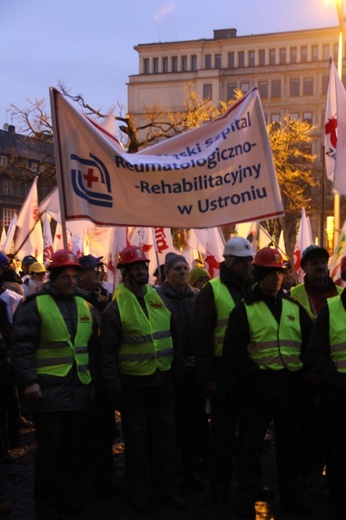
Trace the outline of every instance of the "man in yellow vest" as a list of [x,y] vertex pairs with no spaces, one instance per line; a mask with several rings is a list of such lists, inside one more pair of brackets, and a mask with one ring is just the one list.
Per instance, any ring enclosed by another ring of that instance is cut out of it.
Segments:
[[233,377],[238,379],[241,388],[243,401],[240,417],[240,429],[237,492],[237,505],[239,518],[256,519],[255,503],[258,498],[257,492],[261,479],[261,459],[264,438],[271,420],[275,425],[278,481],[282,507],[286,512],[300,516],[307,516],[312,514],[310,506],[306,503],[304,489],[300,478],[299,445],[300,398],[304,372],[301,355],[307,345],[312,325],[305,309],[281,291],[284,267],[283,260],[278,250],[267,247],[258,251],[254,260],[254,277],[257,283],[251,293],[231,312],[224,342],[223,356]]
[[[336,296],[342,292],[342,288],[336,285],[329,276],[328,265],[329,254],[325,248],[315,245],[310,245],[303,252],[300,264],[305,273],[303,283],[291,288],[290,294],[306,309],[310,317],[315,320],[318,314],[325,305],[329,298]],[[302,395],[302,436],[301,445],[306,477],[313,485],[316,480],[320,480],[325,462],[323,446],[325,442],[323,438],[324,432],[324,419],[323,404],[319,397],[319,390],[312,377],[307,376]]]
[[[117,266],[121,271],[123,283],[117,287],[113,300],[102,314],[100,364],[108,395],[120,403],[120,407],[125,447],[125,477],[131,506],[136,510],[143,510],[148,507],[151,499],[157,498],[168,506],[179,510],[186,508],[186,502],[179,489],[177,448],[175,432],[175,407],[172,380],[172,366],[174,355],[172,332],[172,315],[155,289],[148,285],[148,260],[141,248],[134,246],[124,248],[120,253]],[[176,330],[176,339],[180,338]]]
[[75,292],[80,265],[76,256],[70,250],[60,250],[53,254],[48,270],[50,275],[49,280],[40,292],[31,295],[22,302],[15,313],[13,331],[11,341],[11,358],[29,410],[33,413],[38,447],[35,460],[35,475],[34,498],[36,512],[39,520],[56,520],[60,518],[60,513],[78,513],[81,509],[78,495],[82,482],[81,447],[87,434],[85,430],[88,405],[92,397],[92,382],[96,367],[95,361],[98,338],[98,328],[95,314],[90,304],[80,297],[75,296]]
[[238,387],[230,377],[222,356],[223,341],[228,321],[229,313],[251,289],[251,272],[254,252],[250,243],[246,238],[235,236],[226,242],[223,253],[224,261],[220,265],[220,276],[206,283],[196,298],[194,316],[194,348],[196,356],[196,362],[197,378],[204,384],[205,392],[211,403],[211,438],[212,442],[211,465],[211,482],[212,502],[222,505],[228,501],[229,483],[232,477],[232,468],[236,451],[236,430],[239,413],[240,397]]
[[[346,293],[345,288],[340,295],[328,299],[326,304],[317,317],[307,351],[307,359],[311,366],[313,373],[317,375],[321,391],[321,398],[324,404],[326,432],[326,445],[324,446],[326,454],[327,478],[329,489],[330,513],[329,520],[341,520],[345,519],[346,503],[346,374]],[[346,282],[346,257],[343,257],[341,263],[341,279]]]

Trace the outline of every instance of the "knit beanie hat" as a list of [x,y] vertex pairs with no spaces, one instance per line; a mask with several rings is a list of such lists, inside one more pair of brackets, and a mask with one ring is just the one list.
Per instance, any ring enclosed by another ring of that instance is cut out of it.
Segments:
[[201,278],[208,278],[209,281],[211,279],[209,272],[205,269],[201,267],[197,266],[193,268],[192,268],[189,274],[189,284],[193,287],[194,287],[196,282]]
[[165,276],[171,268],[172,268],[175,263],[180,262],[185,262],[188,266],[188,264],[184,256],[176,254],[176,253],[171,252],[166,254],[165,258],[164,271]]

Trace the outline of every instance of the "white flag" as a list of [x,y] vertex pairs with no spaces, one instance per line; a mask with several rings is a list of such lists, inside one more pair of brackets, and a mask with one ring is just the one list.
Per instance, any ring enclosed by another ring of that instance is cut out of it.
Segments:
[[41,222],[39,218],[38,207],[38,202],[37,185],[38,177],[35,178],[25,201],[19,213],[17,221],[18,232],[15,238],[15,248],[16,254],[21,261],[25,255],[33,255],[39,262],[43,262],[43,239]]
[[309,219],[306,217],[305,208],[302,208],[302,212],[300,224],[297,235],[296,243],[294,249],[294,264],[298,279],[300,283],[303,281],[304,273],[300,266],[300,263],[303,251],[308,247],[313,244],[311,228]]
[[89,219],[97,225],[146,226],[193,228],[213,227],[240,221],[275,218],[283,215],[283,208],[262,108],[257,88],[254,88],[223,115],[217,119],[135,154],[126,153],[115,139],[103,128],[86,117],[55,89],[51,89],[51,100],[56,156],[58,160],[57,172],[62,212],[66,221],[71,220]]
[[343,285],[341,279],[341,258],[346,255],[346,220],[345,220],[340,233],[338,243],[334,251],[332,256],[330,257],[328,267],[329,265],[330,276],[337,285]]
[[209,273],[211,278],[214,278],[218,276],[220,271],[220,263],[224,260],[223,256],[224,246],[225,241],[222,235],[220,228],[216,227],[212,228],[208,228],[207,235],[207,240],[205,258],[205,268]]
[[3,245],[3,251],[7,252],[8,253],[14,253],[14,237],[16,228],[17,218],[17,214],[16,212],[13,216],[8,230],[6,239],[4,244]]
[[3,250],[3,247],[6,241],[6,237],[7,237],[6,233],[5,226],[3,226],[1,235],[0,244],[0,250]]
[[329,80],[326,104],[324,145],[325,143],[325,160],[327,177],[334,183],[334,189],[342,195],[346,195],[346,174],[345,170],[346,158],[346,91],[338,74],[334,62],[330,59],[329,72]]
[[54,251],[53,248],[53,243],[50,222],[49,217],[47,212],[44,213],[43,224],[43,263],[47,266],[52,257]]

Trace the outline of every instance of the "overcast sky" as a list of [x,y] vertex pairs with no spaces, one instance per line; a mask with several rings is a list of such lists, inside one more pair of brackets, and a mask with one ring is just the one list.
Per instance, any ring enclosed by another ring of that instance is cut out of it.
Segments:
[[11,103],[22,109],[28,107],[30,101],[46,98],[49,110],[49,86],[58,86],[58,81],[62,81],[72,94],[82,94],[86,102],[106,113],[118,103],[127,105],[127,76],[138,73],[138,53],[132,48],[139,43],[213,38],[213,29],[236,28],[238,36],[265,33],[336,26],[338,22],[334,0],[238,0],[28,0],[0,0],[0,129],[5,123],[17,125],[11,114]]

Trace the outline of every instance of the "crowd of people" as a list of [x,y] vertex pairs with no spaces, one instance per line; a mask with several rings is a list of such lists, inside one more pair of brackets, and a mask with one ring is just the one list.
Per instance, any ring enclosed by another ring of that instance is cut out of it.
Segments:
[[[158,500],[166,507],[181,511],[188,509],[187,489],[204,489],[216,505],[228,503],[231,480],[236,483],[236,507],[239,518],[256,520],[256,501],[271,501],[278,492],[282,511],[301,517],[313,516],[307,493],[313,477],[326,472],[329,490],[329,520],[343,520],[346,503],[346,319],[346,292],[329,278],[327,249],[313,245],[304,250],[300,264],[305,274],[303,283],[296,285],[292,266],[276,248],[264,247],[255,254],[250,241],[237,235],[226,241],[219,276],[212,278],[202,264],[190,268],[184,256],[170,251],[155,273],[156,285],[149,285],[149,261],[140,247],[128,246],[120,252],[117,265],[122,279],[112,295],[105,288],[103,258],[89,255],[78,258],[68,249],[55,252],[47,268],[30,255],[22,260],[22,272],[17,274],[6,254],[0,251],[0,368],[1,372],[0,415],[0,457],[2,462],[11,447],[18,445],[20,421],[33,421],[36,435],[34,502],[38,520],[54,520],[81,511],[80,495],[85,486],[114,492],[112,446],[116,433],[114,410],[120,412],[125,451],[125,488],[130,506],[139,513]],[[275,433],[278,491],[263,486],[262,456],[265,438],[270,427]],[[0,463],[0,514],[12,509]],[[200,470],[204,463],[208,468],[209,481],[202,478]],[[346,281],[346,257],[341,264],[341,278]]]

